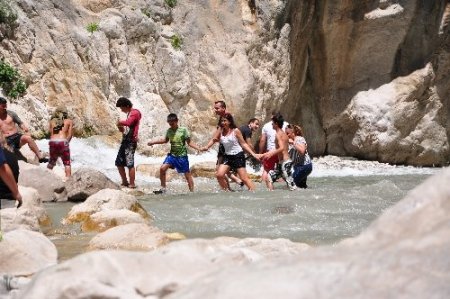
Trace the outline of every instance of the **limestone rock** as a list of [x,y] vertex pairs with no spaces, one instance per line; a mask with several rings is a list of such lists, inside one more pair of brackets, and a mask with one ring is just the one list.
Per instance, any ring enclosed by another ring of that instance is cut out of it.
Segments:
[[[136,167],[136,171],[140,173],[141,174],[157,178],[160,178],[160,170],[161,164],[141,164]],[[168,182],[172,180],[176,177],[177,173],[178,172],[174,169],[169,168],[166,173],[166,181],[169,181]]]
[[113,210],[105,210],[97,212],[91,215],[82,223],[81,228],[83,232],[89,232],[93,231],[102,232],[111,228],[128,224],[133,223],[148,224],[149,220],[144,218],[139,214],[126,209],[117,209]]
[[229,268],[211,275],[203,277],[190,286],[172,294],[169,298],[238,298],[243,296],[248,298],[384,298],[392,297],[403,298],[446,297],[450,290],[448,283],[450,276],[450,260],[447,253],[450,249],[450,228],[449,224],[450,198],[450,188],[448,184],[450,177],[450,169],[446,170],[434,176],[415,189],[404,199],[381,215],[369,228],[356,238],[347,240],[336,246],[311,249],[298,256],[281,261],[273,260],[242,268]]
[[446,119],[444,115],[444,107],[434,91],[428,87],[434,76],[433,68],[429,64],[426,68],[419,70],[408,76],[398,78],[393,81],[374,90],[359,92],[352,101],[344,112],[333,120],[328,130],[329,136],[329,153],[337,155],[350,154],[364,159],[375,160],[397,164],[424,165],[431,166],[435,164],[441,165],[447,163],[450,150],[446,135]]
[[[41,273],[33,279],[29,286],[20,293],[21,298],[40,298],[40,296],[48,296],[52,298],[64,298],[98,297],[141,298],[153,294],[158,298],[163,297],[177,290],[190,284],[198,278],[228,267],[235,268],[266,259],[276,259],[281,256],[289,256],[295,253],[300,253],[310,246],[302,244],[296,244],[287,240],[271,240],[257,239],[241,240],[233,238],[219,238],[211,240],[191,240],[177,241],[153,251],[146,253],[123,251],[99,251],[83,254]],[[68,287],[73,291],[67,292]],[[63,283],[54,283],[59,280]],[[105,284],[110,287],[105,288]]]
[[59,176],[50,170],[46,168],[19,161],[20,172],[19,179],[19,184],[23,186],[35,188],[39,193],[42,201],[67,201],[67,194],[64,182]]
[[27,187],[19,186],[19,190],[22,196],[23,205],[19,208],[8,208],[0,210],[1,224],[1,228],[3,232],[11,231],[17,229],[26,229],[36,231],[41,231],[41,228],[47,228],[51,226],[51,220],[42,204],[41,197],[37,190]]
[[29,276],[34,274],[43,269],[56,264],[57,262],[57,251],[55,246],[50,240],[40,233],[22,229],[11,231],[3,235],[3,239],[0,243],[0,274],[6,274],[18,276]]
[[106,249],[114,249],[140,251],[150,251],[168,243],[170,239],[160,230],[147,224],[133,223],[113,227],[97,235],[89,242],[89,250]]
[[[76,136],[111,135],[116,133],[115,120],[122,116],[114,104],[119,96],[128,96],[143,115],[140,134],[141,140],[164,135],[167,127],[165,116],[172,111],[179,115],[181,124],[191,129],[195,142],[206,143],[217,121],[210,108],[215,100],[225,100],[238,125],[255,116],[264,121],[269,120],[271,110],[280,110],[289,122],[303,126],[310,153],[314,156],[344,150],[345,155],[358,155],[336,144],[327,134],[335,119],[344,112],[358,93],[377,89],[400,76],[406,76],[432,62],[437,78],[428,82],[430,102],[447,107],[450,87],[448,74],[448,12],[446,0],[408,1],[368,0],[336,1],[324,0],[319,6],[314,0],[296,1],[269,0],[243,1],[226,0],[217,2],[188,0],[180,1],[171,9],[164,1],[78,0],[55,4],[52,0],[32,1],[21,0],[12,2],[18,13],[17,26],[12,34],[2,34],[1,56],[19,70],[29,86],[26,95],[14,100],[9,108],[30,124],[31,132],[36,136],[43,136],[48,126],[49,111],[63,103],[73,117]],[[419,148],[430,133],[414,126],[417,122],[410,120],[410,133],[425,135],[413,139],[409,142]],[[443,164],[440,155],[428,154],[412,162],[422,165]],[[446,135],[433,135],[439,145],[448,142]],[[165,147],[156,147],[151,154],[163,155]],[[179,37],[182,43],[172,46],[172,37]],[[433,110],[428,110],[425,118],[434,118]],[[439,117],[447,119],[450,113],[444,110]],[[415,159],[413,151],[405,163]],[[450,131],[450,122],[445,122],[445,130]],[[92,32],[87,30],[88,24],[95,25]],[[395,141],[400,144],[404,142],[401,138]]]
[[[142,219],[138,221],[149,220],[150,216],[137,201],[135,197],[120,190],[108,189],[104,189],[87,198],[85,202],[73,206],[66,217],[63,222],[66,224],[76,223],[80,222],[83,223],[94,220],[90,219],[98,212],[108,212],[106,213],[99,214],[95,217],[101,218],[102,215],[106,216],[110,215],[109,219],[114,219],[114,213],[123,214],[122,210],[127,210],[132,213],[132,217]],[[112,215],[108,214],[112,211]]]
[[81,168],[76,171],[72,175],[65,183],[67,192],[68,200],[71,201],[84,201],[85,199],[103,189],[119,189],[118,184],[114,183],[101,172],[93,169],[87,168]]

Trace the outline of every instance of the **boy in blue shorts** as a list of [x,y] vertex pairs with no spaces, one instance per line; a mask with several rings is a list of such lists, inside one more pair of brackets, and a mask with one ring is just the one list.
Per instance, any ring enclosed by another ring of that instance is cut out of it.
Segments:
[[166,193],[166,173],[168,168],[175,168],[178,173],[184,173],[190,191],[194,192],[194,184],[192,175],[190,171],[186,144],[198,151],[202,151],[200,147],[192,142],[190,138],[190,134],[187,128],[178,126],[178,119],[176,114],[172,113],[167,116],[167,121],[170,127],[166,132],[166,136],[162,139],[148,142],[149,147],[155,144],[163,144],[170,141],[171,147],[170,151],[160,168],[160,174],[161,188],[153,193],[157,194]]

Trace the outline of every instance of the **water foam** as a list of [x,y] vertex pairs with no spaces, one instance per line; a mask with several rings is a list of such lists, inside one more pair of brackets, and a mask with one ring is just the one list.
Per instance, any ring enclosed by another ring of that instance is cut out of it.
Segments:
[[[408,166],[399,166],[373,161],[363,161],[347,157],[325,156],[313,159],[313,171],[310,177],[327,177],[336,176],[341,177],[352,176],[391,175],[420,174],[434,174],[441,168],[424,168]],[[119,181],[119,176],[116,168],[114,164],[119,144],[111,144],[105,141],[105,139],[99,136],[92,137],[83,139],[79,138],[73,138],[70,145],[71,149],[72,166],[74,170],[81,167],[90,167],[98,170],[104,173],[114,181]],[[216,162],[217,152],[212,150],[198,155],[189,155],[189,160],[191,165],[201,162]],[[136,152],[135,159],[135,165],[146,164],[161,164],[164,160],[165,156],[147,156]],[[39,140],[37,143],[41,150],[48,151],[48,140]],[[138,176],[138,180],[142,180],[148,182],[156,182],[160,180],[153,177],[146,177]],[[249,166],[247,168],[250,173],[260,174],[261,170],[256,171]]]

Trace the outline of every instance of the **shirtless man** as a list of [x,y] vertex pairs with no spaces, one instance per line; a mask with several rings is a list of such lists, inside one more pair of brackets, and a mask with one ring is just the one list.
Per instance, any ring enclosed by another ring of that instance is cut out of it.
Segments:
[[[259,149],[260,153],[268,152],[276,148],[275,144],[276,138],[276,132],[273,127],[273,122],[269,121],[263,126],[260,138],[259,145]],[[276,166],[279,161],[278,159],[278,155],[274,155],[270,157],[272,158],[267,158],[262,161],[263,168],[262,179],[266,184],[267,187],[271,190],[271,185],[270,179],[268,173],[274,170]],[[282,127],[284,131],[288,124],[285,120]],[[272,117],[278,113],[280,113],[276,111],[272,111]]]
[[[40,163],[48,162],[48,159],[44,157],[42,153],[35,142],[29,134],[29,130],[28,128],[13,111],[7,110],[7,101],[4,97],[0,97],[0,130],[3,134],[6,139],[7,143],[12,149],[15,152],[19,151],[23,145],[28,144],[29,148],[35,153],[38,158]],[[26,134],[19,133],[16,124],[23,130]]]
[[278,158],[278,164],[276,169],[268,171],[268,186],[269,190],[273,190],[273,182],[282,177],[286,181],[287,185],[291,191],[295,190],[297,188],[292,177],[292,162],[290,158],[288,150],[289,148],[289,138],[282,128],[283,128],[284,120],[281,114],[277,113],[272,116],[272,126],[276,133],[275,140],[275,148],[263,154],[262,158],[266,160],[270,159],[277,154]]
[[53,114],[49,123],[49,127],[50,137],[49,143],[50,159],[47,168],[52,169],[55,165],[58,158],[60,157],[62,161],[65,168],[65,174],[66,178],[71,177],[71,167],[70,152],[69,143],[73,136],[73,122],[70,118],[69,120],[67,112],[64,108],[57,108]]

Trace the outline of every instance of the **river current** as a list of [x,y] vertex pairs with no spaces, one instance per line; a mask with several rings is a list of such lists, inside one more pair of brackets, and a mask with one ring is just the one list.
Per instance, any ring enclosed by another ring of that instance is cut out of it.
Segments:
[[[195,178],[196,192],[189,193],[183,177],[178,177],[168,183],[169,193],[161,195],[145,195],[138,197],[141,204],[154,218],[153,225],[166,232],[179,232],[189,238],[201,237],[210,238],[221,236],[279,238],[284,238],[313,245],[333,244],[345,238],[356,236],[386,209],[401,199],[411,190],[431,175],[437,172],[440,168],[423,168],[396,166],[375,162],[328,156],[314,159],[314,169],[308,180],[308,190],[288,191],[283,183],[276,183],[274,191],[270,192],[260,183],[256,183],[258,189],[254,192],[244,191],[234,185],[235,192],[220,192],[216,180],[204,178]],[[115,182],[119,182],[119,178],[114,162],[117,151],[117,146],[107,144],[100,138],[93,137],[86,139],[75,139],[70,143],[74,170],[82,166],[92,167],[103,172]],[[47,203],[46,207],[54,223],[49,235],[58,248],[60,259],[65,259],[84,251],[87,243],[93,235],[81,233],[77,227],[64,227],[59,223],[74,203]],[[141,176],[138,172],[137,183],[141,189],[150,190],[159,186],[159,180],[153,177]],[[206,161],[215,161],[216,153],[212,151],[201,155],[189,155],[191,164]],[[160,164],[164,157],[150,157],[136,154],[136,164]],[[46,151],[47,145],[45,141],[40,141],[39,146]],[[260,173],[249,166],[249,172]]]

